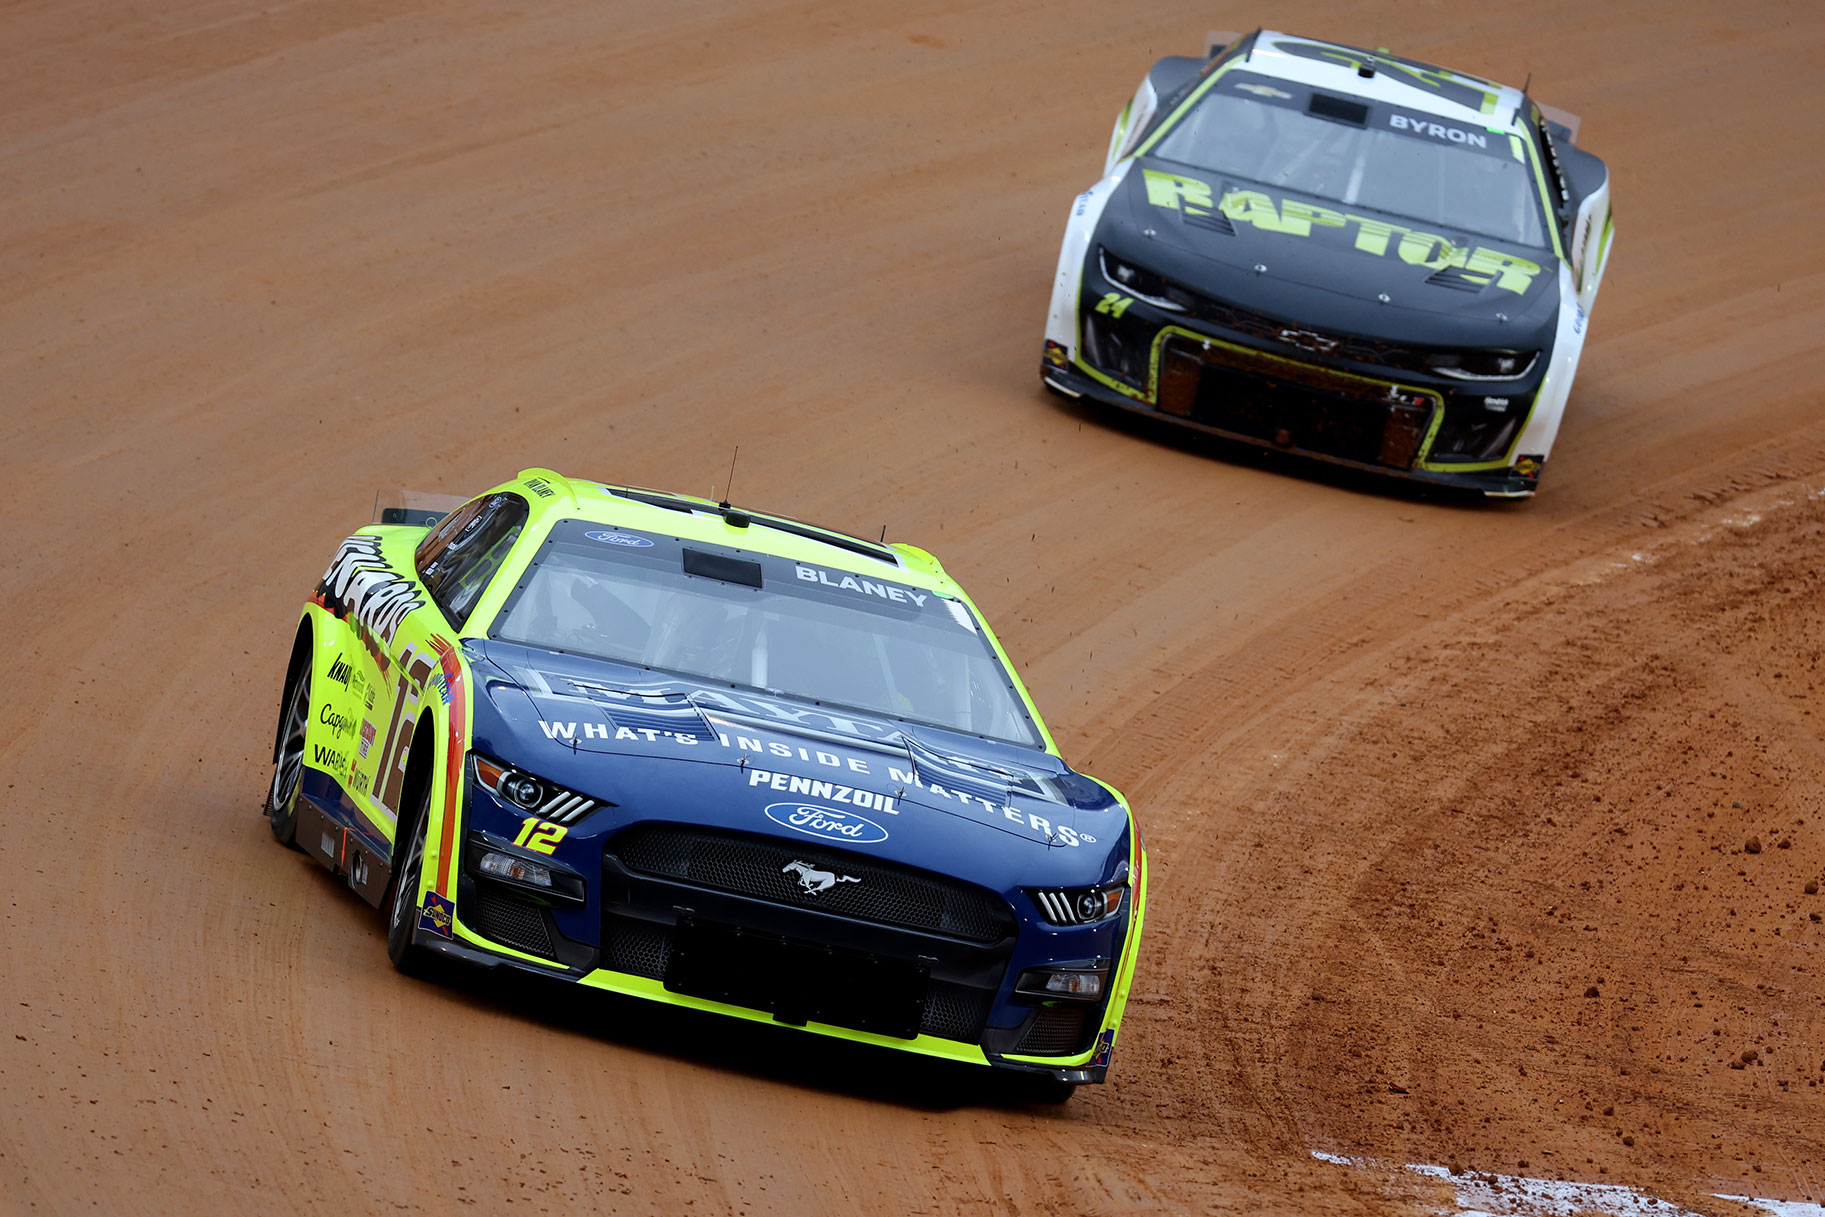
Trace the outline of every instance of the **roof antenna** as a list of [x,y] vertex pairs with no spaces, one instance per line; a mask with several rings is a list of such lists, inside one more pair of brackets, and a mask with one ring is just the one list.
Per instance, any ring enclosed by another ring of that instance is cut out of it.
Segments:
[[887,525],[883,523],[880,534],[880,543],[885,545],[885,536]]
[[732,527],[745,528],[749,526],[750,518],[746,514],[732,509],[729,497],[733,475],[739,453],[739,446],[737,443],[732,454],[730,471],[725,485],[723,499],[717,504],[726,524]]
[[1531,71],[1529,71],[1523,84],[1522,93],[1528,94],[1531,83]]
[[732,454],[730,471],[724,489],[722,501],[718,504],[719,508],[725,511],[730,508],[729,491],[732,486],[732,479],[739,453],[739,447],[737,443]]

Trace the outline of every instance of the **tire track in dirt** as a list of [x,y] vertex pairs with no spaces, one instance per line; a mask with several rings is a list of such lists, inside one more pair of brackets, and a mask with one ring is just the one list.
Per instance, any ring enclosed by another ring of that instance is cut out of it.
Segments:
[[[713,6],[330,4],[246,11],[181,0],[142,13],[31,3],[0,15],[0,188],[12,218],[0,257],[0,617],[14,627],[13,695],[0,700],[1,1001],[0,1208],[240,1211],[280,1194],[298,1210],[584,1208],[648,1211],[1412,1212],[1442,1189],[1312,1161],[1309,1149],[1600,1176],[1702,1200],[1701,1178],[1804,1196],[1817,1146],[1798,1060],[1818,1035],[1809,904],[1787,891],[1820,842],[1806,572],[1809,507],[1637,564],[1633,560],[1824,469],[1825,270],[1813,231],[1825,121],[1810,102],[1825,26],[1811,5],[1538,6],[1453,13],[1297,3],[1279,24],[1518,80],[1585,116],[1587,139],[1615,168],[1621,236],[1546,493],[1526,506],[1464,506],[1265,459],[1048,399],[1033,384],[1038,333],[1063,213],[1098,165],[1108,122],[1153,58],[1194,48],[1210,14],[1077,5]],[[778,1036],[551,995],[407,984],[386,970],[372,918],[323,875],[272,847],[255,815],[290,613],[378,487],[472,490],[527,464],[702,492],[741,443],[737,498],[936,549],[995,619],[1068,753],[1133,795],[1154,852],[1157,903],[1113,1083],[1058,1110],[1030,1109],[964,1081]]]

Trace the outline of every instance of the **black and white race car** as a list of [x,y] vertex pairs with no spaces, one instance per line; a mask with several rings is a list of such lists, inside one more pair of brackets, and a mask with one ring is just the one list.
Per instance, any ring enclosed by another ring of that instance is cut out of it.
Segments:
[[1577,118],[1539,105],[1519,90],[1395,56],[1262,30],[1214,48],[1209,58],[1169,57],[1156,63],[1116,123],[1102,180],[1077,198],[1068,223],[1051,300],[1041,371],[1051,389],[1340,464],[1512,498],[1533,494],[1560,425],[1612,241],[1608,172],[1602,161],[1575,146]]

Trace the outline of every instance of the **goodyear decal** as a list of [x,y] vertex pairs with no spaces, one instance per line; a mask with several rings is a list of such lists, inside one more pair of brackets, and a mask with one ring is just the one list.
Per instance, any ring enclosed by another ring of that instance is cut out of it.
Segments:
[[1404,262],[1436,270],[1455,266],[1464,280],[1525,295],[1542,268],[1537,262],[1486,246],[1457,245],[1444,236],[1295,199],[1278,200],[1259,190],[1229,190],[1217,199],[1210,184],[1199,179],[1152,169],[1142,170],[1149,204],[1199,217],[1219,212],[1233,222],[1284,235],[1307,237],[1316,229],[1335,229],[1353,239],[1353,249],[1376,257],[1397,256]]

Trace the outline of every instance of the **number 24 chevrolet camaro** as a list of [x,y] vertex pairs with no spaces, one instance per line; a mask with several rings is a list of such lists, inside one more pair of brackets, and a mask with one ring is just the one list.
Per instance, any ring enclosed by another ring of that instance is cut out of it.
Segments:
[[299,621],[283,691],[267,810],[274,834],[336,873],[384,914],[391,960],[409,972],[435,955],[489,968],[516,968],[637,997],[1025,1074],[1053,1098],[1106,1075],[1132,975],[1145,907],[1147,859],[1125,801],[1115,790],[1066,766],[1000,645],[968,598],[931,555],[712,502],[529,471],[446,514],[394,510],[343,542]]

